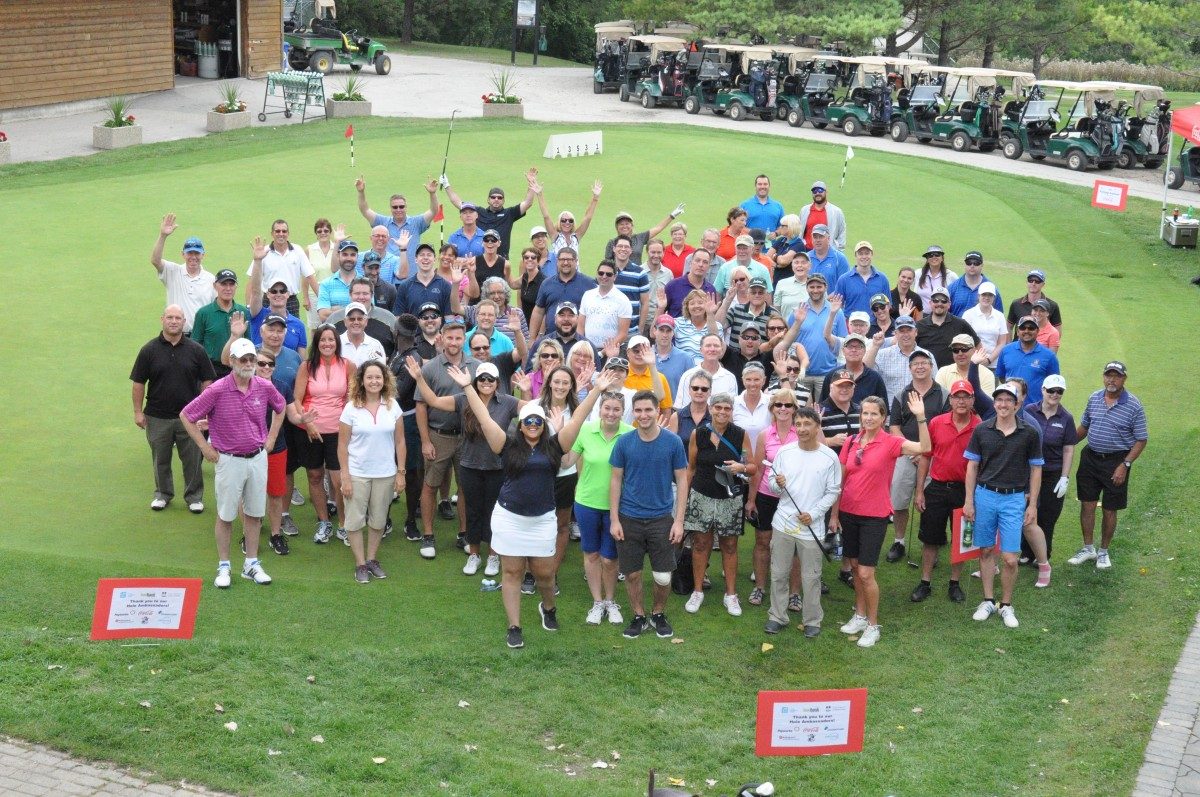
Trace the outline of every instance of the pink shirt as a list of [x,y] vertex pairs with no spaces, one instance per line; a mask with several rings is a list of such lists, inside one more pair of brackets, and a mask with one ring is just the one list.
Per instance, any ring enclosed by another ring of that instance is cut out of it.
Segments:
[[192,424],[207,417],[209,421],[209,439],[214,448],[221,453],[246,454],[264,447],[268,433],[266,418],[268,405],[276,414],[284,412],[285,404],[283,397],[270,381],[256,376],[252,377],[245,393],[238,389],[235,374],[229,374],[213,383],[182,409],[184,415]]
[[[764,451],[763,460],[773,462],[779,448],[786,444],[798,440],[794,427],[789,429],[785,440],[780,440],[776,427],[773,423],[764,430]],[[773,473],[767,473],[764,469],[764,476],[759,484],[758,493],[779,498],[780,494],[775,488]]]
[[309,372],[303,405],[304,410],[316,410],[315,428],[322,434],[338,432],[341,414],[347,400],[349,372],[346,359],[337,359],[329,366],[322,360],[318,360],[317,367]]
[[892,512],[890,488],[896,461],[902,454],[904,439],[881,430],[862,451],[861,462],[858,453],[860,449],[859,434],[849,437],[839,453],[839,457],[844,467],[843,489],[839,506],[839,511],[872,518],[887,518]]
[[1048,322],[1040,328],[1037,335],[1037,342],[1057,353],[1060,347],[1061,335],[1060,331]]

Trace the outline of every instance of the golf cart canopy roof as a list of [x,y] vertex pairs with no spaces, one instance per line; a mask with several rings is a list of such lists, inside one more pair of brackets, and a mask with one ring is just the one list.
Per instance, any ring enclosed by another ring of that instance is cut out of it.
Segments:
[[630,44],[638,43],[646,46],[642,49],[650,49],[656,45],[659,45],[659,50],[672,47],[679,48],[686,46],[686,42],[682,39],[670,36],[652,35],[641,35],[629,37]]
[[1122,91],[1133,93],[1133,103],[1136,113],[1140,116],[1142,106],[1148,103],[1153,103],[1164,98],[1165,93],[1162,87],[1144,84],[1109,81],[1089,81],[1083,90],[1087,92],[1098,96],[1113,95],[1117,92]]
[[1074,81],[1052,80],[1037,80],[1036,85],[1040,87],[1080,91],[1084,90],[1084,83]]
[[700,32],[697,26],[685,22],[677,21],[669,21],[654,29],[654,34],[659,35],[691,38],[695,38]]
[[1010,70],[1005,70],[977,67],[962,67],[957,70],[957,74],[967,78],[967,96],[973,97],[980,88],[991,87],[998,85],[1003,77],[1013,79],[1014,87],[1014,94],[1019,94],[1020,89],[1032,84],[1036,79],[1033,73]]
[[595,23],[594,29],[597,34],[603,34],[611,36],[629,36],[634,34],[636,29],[632,20],[620,20],[616,21]]
[[751,63],[757,61],[772,61],[774,58],[774,53],[771,47],[765,46],[758,46],[742,45],[735,48],[729,47],[730,52],[739,55],[741,67],[744,72],[749,72]]

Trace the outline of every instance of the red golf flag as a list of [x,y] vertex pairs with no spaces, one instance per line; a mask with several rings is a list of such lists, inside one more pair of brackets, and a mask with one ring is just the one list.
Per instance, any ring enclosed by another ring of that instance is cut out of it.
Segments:
[[443,206],[439,203],[438,209],[435,215],[432,219],[432,221],[440,221],[444,220]]
[[350,124],[346,129],[344,136],[346,138],[352,138],[354,134],[353,124]]

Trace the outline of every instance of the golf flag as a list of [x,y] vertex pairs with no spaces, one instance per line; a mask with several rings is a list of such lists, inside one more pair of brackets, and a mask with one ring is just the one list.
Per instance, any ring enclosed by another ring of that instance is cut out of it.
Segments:
[[351,123],[347,128],[344,135],[345,138],[353,139],[354,133],[353,126]]
[[353,168],[355,164],[354,145],[354,132],[353,125],[351,124],[347,126],[344,137],[350,140],[350,151],[351,165]]
[[849,160],[854,157],[854,153],[852,146],[848,145],[845,157],[840,187],[844,187],[844,183],[846,178],[847,169]]
[[432,221],[440,221],[444,220],[443,205],[439,203],[437,212],[432,219]]

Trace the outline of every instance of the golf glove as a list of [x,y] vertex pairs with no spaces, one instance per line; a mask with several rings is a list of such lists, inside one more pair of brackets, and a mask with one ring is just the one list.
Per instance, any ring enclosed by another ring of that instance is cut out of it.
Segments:
[[450,185],[447,175],[443,173],[439,179],[439,183],[440,187],[444,189],[449,187]]
[[676,218],[681,215],[685,212],[685,203],[681,202],[677,206],[671,213],[670,215],[672,219]]
[[1063,475],[1057,482],[1054,489],[1055,496],[1061,499],[1065,497],[1067,490],[1069,481],[1069,477]]

